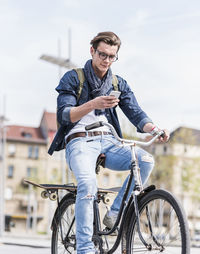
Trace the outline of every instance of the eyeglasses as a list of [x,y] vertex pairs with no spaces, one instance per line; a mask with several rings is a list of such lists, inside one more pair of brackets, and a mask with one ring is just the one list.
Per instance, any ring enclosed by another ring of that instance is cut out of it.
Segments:
[[109,55],[96,49],[95,51],[98,53],[100,59],[102,60],[106,60],[108,57],[110,62],[114,62],[118,60],[118,55]]

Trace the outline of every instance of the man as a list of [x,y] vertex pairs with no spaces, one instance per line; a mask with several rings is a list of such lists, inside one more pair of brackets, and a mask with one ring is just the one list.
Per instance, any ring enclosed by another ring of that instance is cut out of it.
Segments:
[[[130,147],[120,148],[115,146],[108,140],[115,141],[108,128],[104,126],[89,132],[85,132],[85,126],[98,121],[110,122],[121,137],[121,131],[116,112],[116,106],[119,106],[138,131],[154,134],[156,127],[148,116],[139,106],[133,93],[125,80],[117,76],[118,89],[121,93],[119,99],[109,95],[113,88],[113,76],[110,68],[113,62],[118,59],[118,53],[121,43],[119,37],[112,32],[101,32],[91,42],[90,52],[93,59],[87,61],[83,69],[85,79],[80,98],[78,98],[78,94],[80,83],[76,70],[71,70],[64,75],[56,89],[59,94],[57,101],[57,117],[60,127],[50,148],[48,153],[52,154],[54,150],[61,150],[66,144],[66,157],[69,167],[73,172],[76,178],[78,187],[75,212],[76,220],[77,254],[95,253],[94,246],[92,241],[93,229],[93,202],[97,191],[97,187],[95,169],[97,159],[100,153],[106,154],[105,167],[114,170],[130,170],[131,156]],[[137,155],[143,183],[147,181],[154,164],[152,156],[142,149],[137,148]],[[110,209],[104,218],[104,223],[107,227],[111,228],[115,221],[120,207],[121,201],[126,185],[127,178]],[[161,138],[163,142],[168,141],[169,135],[165,130],[165,136]]]

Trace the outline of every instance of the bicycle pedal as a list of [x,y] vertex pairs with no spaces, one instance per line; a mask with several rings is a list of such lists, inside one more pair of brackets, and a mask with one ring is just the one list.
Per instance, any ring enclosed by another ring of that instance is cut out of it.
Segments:
[[[118,227],[115,231],[108,235],[111,236],[117,236],[118,234]],[[111,229],[107,227],[105,227],[105,231],[110,231]]]
[[71,235],[70,238],[71,239],[75,240],[75,238],[76,240],[75,235]]

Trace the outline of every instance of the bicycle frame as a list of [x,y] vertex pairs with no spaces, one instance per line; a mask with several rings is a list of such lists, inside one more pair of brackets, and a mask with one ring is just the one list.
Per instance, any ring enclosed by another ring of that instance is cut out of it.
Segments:
[[[159,136],[163,134],[163,132],[159,133],[148,142],[136,141],[132,141],[119,138],[114,128],[109,123],[99,122],[86,127],[86,131],[100,126],[107,125],[111,130],[111,131],[118,141],[119,141],[123,144],[120,146],[125,146],[127,145],[131,147],[132,157],[130,172],[129,178],[127,184],[126,190],[123,196],[122,202],[120,208],[117,219],[112,229],[106,231],[102,231],[101,228],[100,216],[99,211],[98,204],[100,201],[100,199],[95,199],[94,204],[94,226],[93,241],[97,241],[99,244],[100,252],[104,253],[102,246],[103,241],[101,237],[104,236],[110,235],[119,227],[118,234],[116,239],[111,249],[106,253],[110,254],[115,252],[120,243],[121,238],[124,230],[128,224],[127,218],[129,213],[134,213],[136,217],[137,228],[140,239],[146,248],[148,249],[152,248],[146,242],[143,237],[141,233],[140,226],[138,205],[139,199],[141,199],[144,193],[150,192],[152,188],[147,189],[149,190],[143,189],[140,173],[140,170],[136,156],[135,148],[136,144],[142,145],[144,146],[148,146],[154,142]],[[77,195],[73,192],[63,197],[61,201],[58,200],[58,206],[56,211],[54,217],[60,216],[60,208],[67,198],[68,195]],[[128,195],[131,189],[131,184],[134,177],[135,186],[130,196],[127,201]],[[62,225],[60,225],[61,231],[61,237],[64,244],[65,240],[64,238],[63,240]],[[69,228],[69,232],[74,222],[73,219],[71,226]],[[55,222],[56,221],[52,221],[52,228]],[[151,225],[151,221],[149,220],[149,224]],[[68,236],[68,232],[66,236]]]
[[[126,219],[127,215],[134,206],[134,211],[131,212],[136,214],[137,227],[139,235],[140,238],[146,248],[149,249],[150,247],[146,242],[143,237],[140,231],[139,211],[138,210],[138,198],[139,194],[141,194],[143,190],[143,187],[138,184],[134,189],[131,196],[130,196],[128,200],[127,199],[128,194],[130,190],[132,180],[135,179],[136,174],[139,177],[138,182],[141,180],[138,173],[134,174],[135,171],[139,171],[139,168],[135,165],[138,165],[136,163],[132,163],[132,167],[131,167],[129,179],[128,181],[126,190],[124,194],[120,208],[117,219],[113,227],[113,228],[108,231],[101,231],[100,220],[99,210],[98,205],[98,200],[95,200],[94,205],[94,223],[95,225],[94,230],[94,234],[99,237],[104,235],[104,236],[112,234],[117,228],[121,219],[121,223],[118,232],[117,238],[112,247],[108,252],[108,254],[112,253],[116,252],[114,251],[118,248],[122,236],[123,230],[126,225]],[[137,188],[142,187],[142,190],[139,192]],[[137,195],[135,193],[136,191]]]
[[[134,212],[136,216],[137,229],[140,239],[144,245],[147,249],[151,249],[151,247],[144,239],[141,233],[140,226],[139,216],[138,203],[138,197],[143,191],[143,187],[141,179],[140,170],[136,156],[135,148],[136,144],[142,145],[144,146],[148,146],[154,142],[157,138],[163,134],[163,131],[162,131],[152,138],[149,142],[133,141],[123,139],[119,138],[113,126],[107,123],[99,122],[86,126],[85,130],[90,130],[104,125],[109,127],[116,139],[122,143],[122,147],[127,145],[131,147],[132,157],[131,165],[130,174],[126,190],[124,194],[118,215],[117,219],[112,229],[108,231],[100,231],[100,220],[99,213],[97,213],[98,207],[95,201],[94,210],[95,218],[94,216],[96,228],[94,232],[99,236],[104,235],[109,235],[113,233],[117,228],[122,219],[119,230],[117,238],[113,246],[108,252],[109,254],[114,252],[117,248],[119,246],[122,234],[126,219],[126,215],[128,214],[130,208],[132,208],[132,202],[134,206]],[[128,200],[127,199],[130,189],[133,178],[134,178],[135,184],[134,189]],[[148,222],[151,229],[151,223],[150,218]],[[155,242],[159,247],[159,243],[156,241]],[[156,238],[154,237],[152,238],[156,240]],[[152,229],[151,234],[153,235]]]

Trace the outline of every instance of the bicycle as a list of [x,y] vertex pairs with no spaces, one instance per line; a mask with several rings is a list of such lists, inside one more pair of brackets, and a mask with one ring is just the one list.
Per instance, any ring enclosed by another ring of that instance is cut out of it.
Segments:
[[[129,178],[116,221],[112,229],[106,228],[102,230],[99,208],[99,203],[103,202],[106,203],[106,197],[108,193],[113,193],[114,189],[98,189],[97,197],[94,201],[94,215],[93,240],[97,253],[103,254],[107,253],[110,254],[115,252],[121,241],[121,252],[126,254],[151,252],[152,253],[159,253],[190,254],[190,239],[187,219],[183,208],[179,201],[169,192],[162,189],[158,189],[153,185],[143,188],[140,175],[140,170],[138,166],[135,151],[135,145],[146,146],[151,145],[159,136],[163,135],[163,131],[159,131],[149,142],[122,139],[117,134],[113,126],[108,123],[98,122],[93,124],[86,126],[86,131],[105,125],[109,127],[112,133],[119,142],[121,142],[121,146],[130,146],[132,153],[132,160]],[[52,198],[52,194],[54,194],[54,200],[57,199],[58,205],[53,218],[51,227],[52,231],[51,250],[51,254],[68,253],[75,253],[76,249],[76,244],[75,205],[77,187],[70,185],[55,185],[53,189],[44,184],[42,188],[46,187],[45,194],[43,191],[43,196]],[[118,232],[116,238],[110,249],[107,237],[113,234],[114,232]],[[60,202],[57,189],[66,189],[68,192]],[[132,191],[131,196],[127,199],[133,177],[136,185]]]

